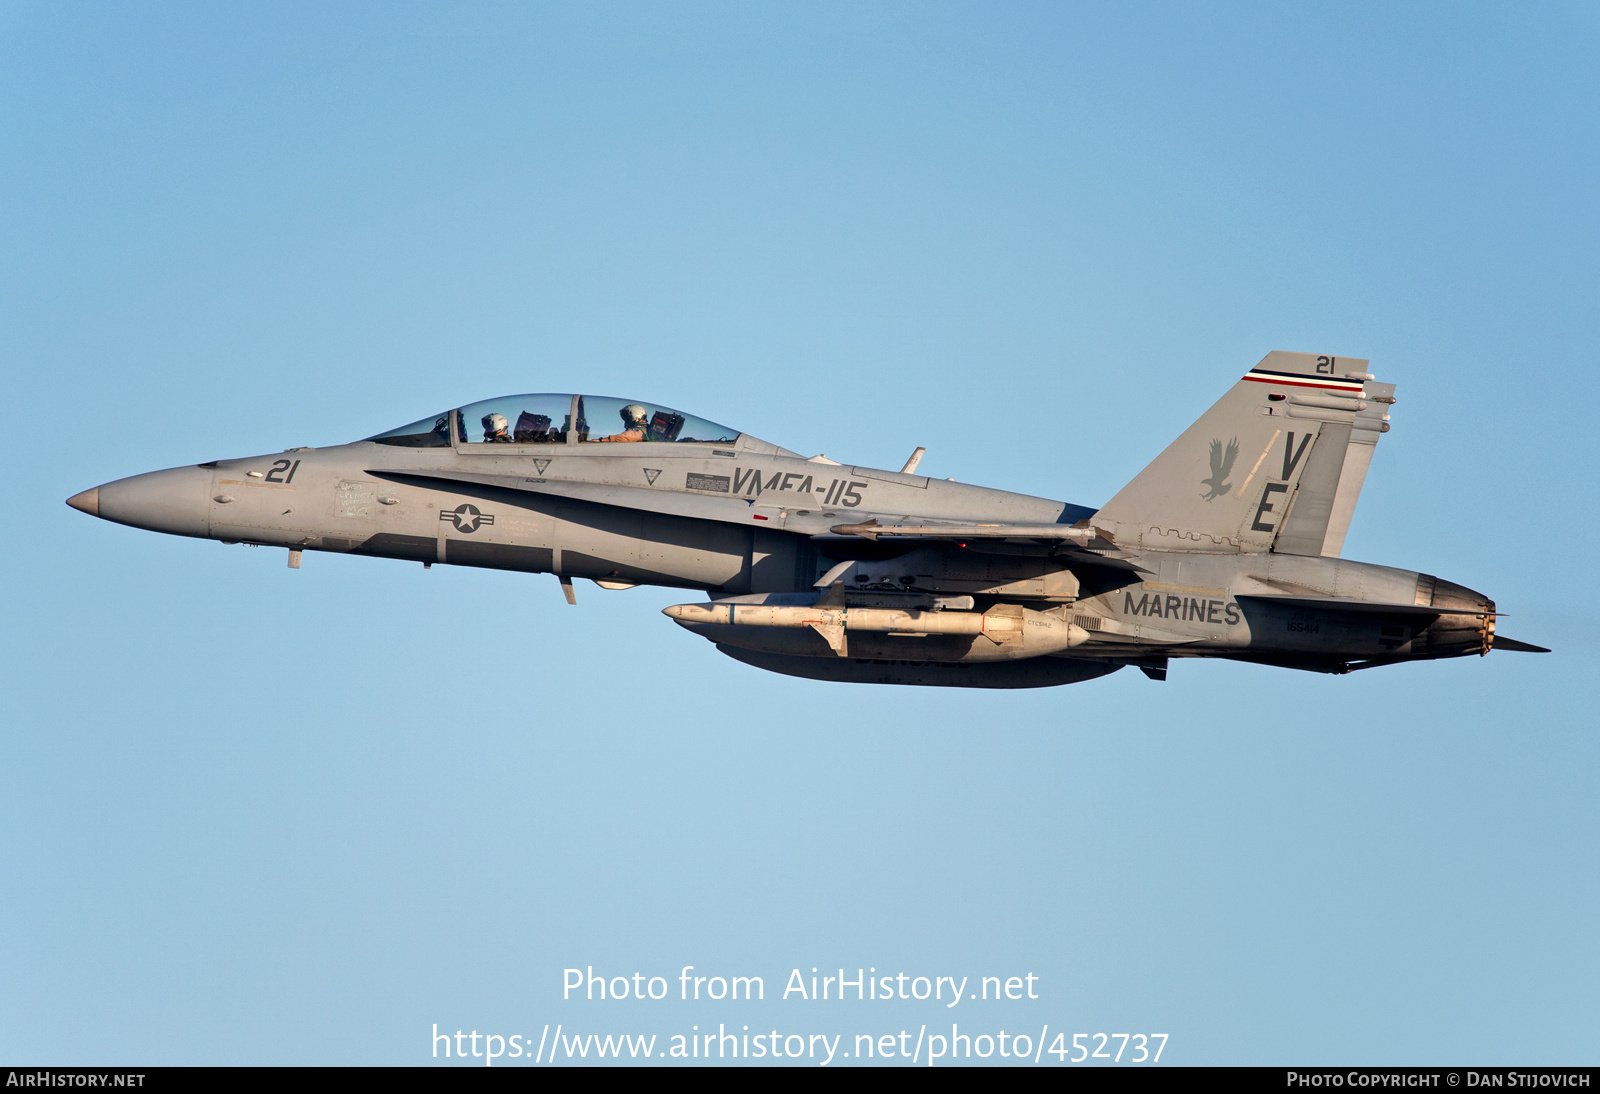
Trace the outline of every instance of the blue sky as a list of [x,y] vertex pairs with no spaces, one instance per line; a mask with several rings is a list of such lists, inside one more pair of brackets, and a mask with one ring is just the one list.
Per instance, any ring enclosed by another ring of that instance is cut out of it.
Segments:
[[[22,452],[3,472],[14,521],[0,675],[7,713],[0,735],[0,1057],[33,1063],[414,1063],[429,1060],[431,1027],[538,1035],[541,1027],[670,1034],[721,1023],[855,1036],[951,1020],[922,1003],[807,1005],[773,998],[794,967],[1039,977],[1040,998],[966,1012],[975,1029],[1165,1032],[1176,1063],[1593,1063],[1600,1028],[1594,642],[1585,580],[1595,567],[1592,350],[1597,338],[1597,21],[1592,5],[814,5],[6,4],[0,13],[0,379]],[[84,487],[153,468],[357,439],[460,403],[513,392],[581,390],[669,404],[803,452],[892,468],[925,444],[927,473],[1093,505],[1101,504],[1272,348],[1365,357],[1398,394],[1344,557],[1423,570],[1486,592],[1508,613],[1503,632],[1557,649],[1326,677],[1216,662],[1019,694],[828,685],[764,675],[722,657],[657,614],[680,595],[579,586],[576,609],[547,578],[314,554],[295,572],[276,551],[173,539],[91,520],[60,503]],[[683,967],[765,977],[770,999],[751,1005],[562,1001],[564,967],[674,976]]]

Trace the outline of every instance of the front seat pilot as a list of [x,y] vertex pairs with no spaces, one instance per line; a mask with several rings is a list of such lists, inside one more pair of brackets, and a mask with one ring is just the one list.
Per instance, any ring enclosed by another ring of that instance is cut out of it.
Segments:
[[512,443],[512,437],[507,433],[508,421],[506,417],[498,413],[492,413],[481,418],[485,434],[484,443]]

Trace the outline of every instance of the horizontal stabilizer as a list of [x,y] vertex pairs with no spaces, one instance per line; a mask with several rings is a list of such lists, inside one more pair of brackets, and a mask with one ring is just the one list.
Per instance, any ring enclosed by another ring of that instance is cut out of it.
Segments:
[[1504,637],[1497,634],[1493,639],[1492,648],[1498,650],[1506,650],[1519,652],[1546,653],[1552,652],[1550,649]]
[[[905,523],[882,524],[876,518],[855,524],[831,526],[829,536],[814,536],[815,540],[824,541],[837,537],[857,537],[873,541],[883,537],[951,541],[964,548],[969,541],[1004,541],[1049,544],[1053,557],[1070,560],[1075,563],[1142,573],[1152,572],[1128,560],[1125,553],[1097,534],[1094,529],[1058,524],[1033,524],[996,522],[919,524]],[[842,573],[845,567],[841,565],[837,570]]]
[[1368,601],[1351,598],[1286,596],[1282,595],[1239,594],[1234,598],[1241,602],[1256,602],[1266,605],[1305,610],[1338,611],[1390,616],[1407,615],[1421,616],[1460,615],[1480,616],[1488,613],[1472,608],[1449,608],[1436,606]]

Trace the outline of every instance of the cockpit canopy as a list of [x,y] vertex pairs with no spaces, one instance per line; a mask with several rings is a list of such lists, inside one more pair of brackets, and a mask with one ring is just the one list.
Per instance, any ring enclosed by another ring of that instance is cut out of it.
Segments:
[[[645,441],[656,442],[733,444],[740,432],[657,404],[610,397],[547,393],[510,396],[476,402],[455,410],[458,443],[567,444],[576,420],[576,443]],[[449,447],[451,411],[447,411],[366,439],[379,443],[407,447]]]

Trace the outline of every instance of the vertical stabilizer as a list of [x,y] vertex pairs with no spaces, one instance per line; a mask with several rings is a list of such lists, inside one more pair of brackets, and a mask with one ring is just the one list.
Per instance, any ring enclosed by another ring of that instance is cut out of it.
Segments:
[[1194,551],[1338,554],[1378,435],[1388,428],[1385,411],[1392,398],[1392,386],[1370,383],[1365,359],[1276,351],[1268,355],[1093,517],[1092,524],[1122,547]]

